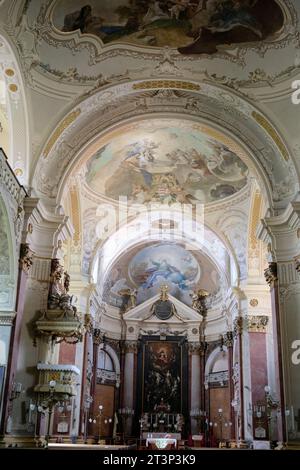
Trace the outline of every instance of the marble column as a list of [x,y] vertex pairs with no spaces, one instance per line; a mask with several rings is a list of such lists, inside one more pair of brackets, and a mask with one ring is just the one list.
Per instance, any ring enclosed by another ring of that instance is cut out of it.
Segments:
[[[190,372],[191,370],[190,379],[190,411],[195,410],[201,410],[201,379],[200,356],[200,343],[193,342],[188,344],[189,349],[190,363]],[[198,434],[200,431],[200,421],[195,418],[191,417],[191,434]]]
[[[256,415],[257,406],[267,406],[266,400],[265,387],[268,383],[268,371],[267,350],[266,335],[269,318],[267,316],[259,315],[249,315],[248,320],[249,343],[250,349],[251,383],[252,410],[253,428],[253,438],[261,437],[256,435],[256,429],[261,426],[260,423],[260,419]],[[270,427],[265,416],[263,414],[263,427],[265,427],[266,435],[265,437],[271,439],[273,438]]]
[[233,425],[231,427],[231,438],[235,438],[235,425],[234,427],[235,419],[235,415],[232,403],[234,399],[234,395],[233,372],[233,348],[234,340],[233,333],[232,331],[228,331],[224,336],[224,343],[227,348],[228,354],[228,382],[230,398],[230,420]]
[[[97,328],[93,330],[93,342],[91,363],[92,373],[90,387],[90,395],[93,400],[92,405],[89,410],[89,414],[92,418],[92,416],[97,416],[99,412],[98,405],[100,404],[95,402],[95,397],[97,381],[97,377],[98,361],[100,344],[103,340],[103,335],[100,330]],[[88,422],[87,425],[87,436],[92,435],[96,436],[98,433],[98,426]]]
[[[135,358],[138,350],[137,341],[125,341],[125,353],[124,368],[124,372],[123,379],[124,377],[123,400],[123,408],[134,409],[135,396],[135,392],[134,387],[136,370],[135,369]],[[131,435],[132,431],[132,424],[133,420],[132,417],[128,417],[124,422],[125,426],[125,431],[126,435]],[[138,417],[135,418],[138,419]]]
[[15,383],[15,378],[20,342],[21,328],[23,319],[24,305],[28,275],[33,262],[33,254],[28,244],[22,244],[20,248],[19,268],[18,277],[16,308],[16,317],[12,328],[12,332],[10,336],[9,357],[8,369],[4,391],[3,413],[1,423],[0,434],[4,433],[6,429],[10,427],[9,422],[11,418],[12,408],[13,403],[10,399],[13,391],[12,389]]
[[240,312],[240,314],[234,319],[234,335],[236,339],[236,351],[238,359],[238,367],[237,375],[238,379],[239,401],[239,438],[243,440],[246,439],[252,439],[252,420],[249,414],[251,407],[251,385],[250,366],[249,343],[249,337],[247,329],[247,317],[245,313]]
[[280,412],[279,417],[281,421],[281,434],[282,440],[290,442],[300,441],[300,421],[296,419],[300,414],[300,363],[299,359],[300,345],[300,277],[298,272],[300,251],[300,202],[292,202],[280,215],[264,218],[257,230],[258,237],[268,244],[270,267],[264,272],[271,289],[272,305],[272,317],[274,328],[275,360],[278,365],[275,390],[270,391],[271,396],[280,402]]
[[50,276],[51,261],[58,246],[67,238],[72,236],[73,230],[69,218],[61,214],[53,213],[37,198],[27,198],[24,203],[25,214],[24,227],[22,234],[22,243],[29,245],[34,254],[33,263],[28,275],[25,290],[23,286],[24,297],[22,301],[24,305],[22,321],[20,325],[18,351],[15,370],[15,381],[22,384],[23,392],[19,398],[14,401],[12,416],[11,434],[18,435],[31,435],[32,431],[28,428],[28,422],[24,410],[28,409],[30,400],[36,401],[36,397],[33,391],[37,378],[36,368],[38,361],[51,361],[51,349],[48,341],[36,341],[35,328],[35,321],[47,307]]

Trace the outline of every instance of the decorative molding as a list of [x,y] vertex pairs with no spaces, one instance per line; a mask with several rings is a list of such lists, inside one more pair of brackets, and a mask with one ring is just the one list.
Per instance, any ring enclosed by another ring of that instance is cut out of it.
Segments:
[[267,326],[269,321],[269,317],[264,315],[256,316],[258,315],[250,315],[246,318],[248,318],[248,331],[251,333],[266,333],[267,331]]
[[16,316],[16,312],[7,312],[3,311],[5,312],[0,312],[0,326],[12,326],[14,322],[14,320]]

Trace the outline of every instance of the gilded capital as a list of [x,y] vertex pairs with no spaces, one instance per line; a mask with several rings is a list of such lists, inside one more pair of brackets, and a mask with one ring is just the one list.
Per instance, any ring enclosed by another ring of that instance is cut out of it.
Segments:
[[96,328],[93,331],[93,343],[97,345],[98,345],[103,342],[104,336],[104,334],[100,329]]
[[300,255],[294,258],[295,262],[295,268],[298,273],[300,273]]
[[232,331],[228,331],[224,336],[224,343],[227,348],[233,347],[234,341],[234,335]]
[[239,315],[239,316],[234,319],[234,336],[241,335],[245,326],[245,318]]
[[275,262],[270,262],[269,265],[269,267],[264,270],[264,274],[266,281],[269,285],[271,287],[273,287],[274,283],[278,280],[277,267],[277,263]]
[[34,252],[30,249],[29,244],[25,243],[20,245],[20,251],[19,266],[24,272],[28,273],[33,263],[33,260]]
[[125,353],[137,353],[138,349],[138,345],[137,341],[125,341],[124,347]]
[[266,333],[266,331],[269,319],[268,316],[261,315],[261,316],[254,315],[250,315],[249,317],[248,315],[248,331],[251,332]]
[[201,349],[201,343],[199,342],[189,342],[188,345],[188,350],[190,354],[199,354]]

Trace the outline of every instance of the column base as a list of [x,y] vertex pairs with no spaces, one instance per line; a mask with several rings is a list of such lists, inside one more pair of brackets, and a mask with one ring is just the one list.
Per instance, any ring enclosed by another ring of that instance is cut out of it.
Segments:
[[0,447],[6,447],[4,448],[12,447],[25,448],[29,448],[44,447],[46,443],[45,439],[41,437],[28,436],[12,435],[8,434],[3,436],[0,439]]
[[287,443],[286,448],[286,449],[291,450],[300,450],[300,440],[296,440],[298,441],[291,441]]

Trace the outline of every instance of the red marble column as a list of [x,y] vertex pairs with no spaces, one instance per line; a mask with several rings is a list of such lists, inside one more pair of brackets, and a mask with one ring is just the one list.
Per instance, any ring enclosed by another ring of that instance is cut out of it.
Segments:
[[273,335],[274,353],[275,373],[275,380],[277,392],[279,396],[281,417],[278,429],[278,439],[286,442],[287,440],[286,420],[285,413],[284,387],[283,364],[282,352],[281,335],[280,315],[279,298],[279,284],[277,274],[277,263],[271,262],[265,272],[265,278],[270,287],[272,313]]
[[243,333],[244,319],[242,316],[238,316],[235,320],[235,332],[237,344],[238,357],[239,365],[239,379],[240,401],[240,426],[241,432],[240,438],[243,440],[245,436],[245,431],[244,427],[245,423],[244,410],[244,388],[243,365]]
[[[256,404],[265,402],[265,387],[268,383],[267,357],[266,336],[266,325],[268,321],[268,317],[260,316],[249,316],[249,340],[250,358],[252,404],[254,408]],[[253,421],[254,439],[255,435],[256,420],[254,415],[253,417]]]
[[124,372],[125,364],[125,341],[122,341],[120,355],[120,378],[119,397],[119,408],[123,408],[124,406],[124,376],[125,370]]
[[7,420],[12,410],[12,401],[8,399],[11,395],[12,386],[14,381],[19,351],[21,331],[24,309],[25,297],[28,274],[33,262],[33,253],[30,249],[28,244],[22,244],[20,248],[19,268],[17,289],[16,308],[16,315],[11,334],[9,353],[8,358],[9,358],[7,375],[4,390],[3,412],[0,427],[0,434],[4,434],[5,432]]
[[[93,367],[92,365],[93,371],[93,375],[91,383],[90,392],[91,397],[94,399],[96,391],[97,379],[98,356],[99,352],[99,347],[102,339],[100,330],[96,329],[94,330],[93,339],[93,360],[92,358]],[[90,410],[90,414],[95,415],[97,415],[99,411],[98,409],[98,405],[93,399],[93,402]],[[88,435],[93,432],[92,431],[95,426],[92,423],[91,425],[88,421],[87,428],[87,435]]]
[[230,420],[233,425],[231,427],[231,439],[235,438],[235,425],[234,427],[235,419],[235,413],[233,408],[231,404],[234,399],[234,395],[233,372],[233,346],[234,340],[232,331],[228,331],[225,335],[225,337],[224,341],[227,348],[228,354],[228,383],[230,399]]

